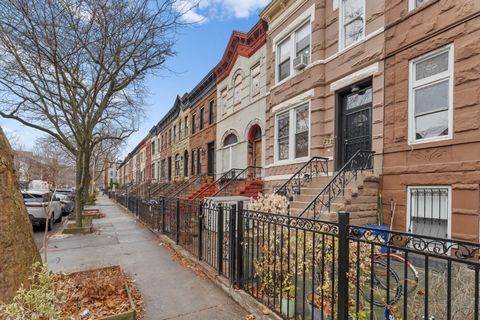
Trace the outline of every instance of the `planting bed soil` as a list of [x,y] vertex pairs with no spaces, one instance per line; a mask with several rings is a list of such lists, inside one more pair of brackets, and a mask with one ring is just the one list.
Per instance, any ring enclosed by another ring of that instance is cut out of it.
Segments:
[[127,275],[117,266],[66,274],[59,274],[56,280],[56,290],[61,296],[63,300],[61,319],[83,319],[120,320],[141,319],[143,312],[143,302],[141,296],[132,279]]

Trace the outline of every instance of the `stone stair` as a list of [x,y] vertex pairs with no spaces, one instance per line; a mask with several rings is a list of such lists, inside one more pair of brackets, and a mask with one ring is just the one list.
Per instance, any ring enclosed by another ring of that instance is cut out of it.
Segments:
[[[377,223],[378,211],[378,190],[379,178],[371,173],[364,173],[359,175],[357,179],[350,182],[347,186],[343,195],[336,197],[331,204],[330,211],[322,213],[317,218],[321,220],[332,221],[337,221],[337,213],[340,211],[346,211],[350,212],[350,218],[351,224],[361,225]],[[328,182],[331,177],[328,177],[328,180],[320,187],[321,182],[312,181],[312,186],[307,188],[302,188],[302,194],[295,197],[290,204],[290,212],[292,216],[299,216],[302,212]]]
[[252,198],[257,198],[259,193],[263,192],[263,188],[264,182],[260,179],[250,179],[242,186],[238,188],[237,189],[237,193],[238,195]]

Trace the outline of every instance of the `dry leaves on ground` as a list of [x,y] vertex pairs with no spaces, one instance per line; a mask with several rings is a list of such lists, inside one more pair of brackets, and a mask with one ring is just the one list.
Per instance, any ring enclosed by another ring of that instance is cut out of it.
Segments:
[[70,274],[59,274],[56,283],[56,290],[63,300],[62,311],[62,318],[68,319],[77,318],[82,311],[88,310],[90,315],[81,319],[91,319],[123,313],[132,309],[129,300],[127,291],[125,287],[125,280],[128,284],[132,299],[136,306],[138,319],[142,317],[144,312],[143,301],[141,295],[136,286],[134,280],[117,267],[112,267]]
[[164,247],[168,250],[171,255],[173,259],[186,268],[190,270],[194,273],[199,277],[203,279],[207,279],[207,276],[203,270],[203,269],[183,256],[183,255],[179,253],[169,244],[160,240],[160,245]]

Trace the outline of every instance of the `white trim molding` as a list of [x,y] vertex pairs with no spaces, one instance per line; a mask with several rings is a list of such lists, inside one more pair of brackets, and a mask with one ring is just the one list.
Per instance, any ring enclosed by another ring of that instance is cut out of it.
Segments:
[[276,52],[277,47],[278,43],[288,36],[307,21],[309,20],[311,24],[315,19],[315,4],[313,4],[293,21],[274,37],[272,43],[272,52]]
[[314,96],[314,90],[313,88],[300,94],[275,106],[271,109],[271,113],[277,113],[285,110],[298,105],[309,100]]
[[334,82],[330,86],[330,91],[333,92],[337,91],[343,88],[347,87],[368,77],[372,76],[379,71],[379,63],[377,62],[372,64],[345,77]]

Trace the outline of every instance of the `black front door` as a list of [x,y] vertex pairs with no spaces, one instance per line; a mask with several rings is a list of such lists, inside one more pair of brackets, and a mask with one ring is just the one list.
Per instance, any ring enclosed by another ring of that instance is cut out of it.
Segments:
[[168,157],[168,170],[167,168],[168,174],[168,181],[171,181],[172,177],[172,158],[170,157]]
[[339,92],[338,99],[339,107],[337,117],[337,171],[359,150],[371,150],[372,139],[371,134],[372,87],[370,82],[359,85],[356,85],[343,92]]
[[211,143],[209,143],[207,147],[207,173],[209,176],[213,176],[214,174],[214,165],[215,151],[215,147],[213,142]]

